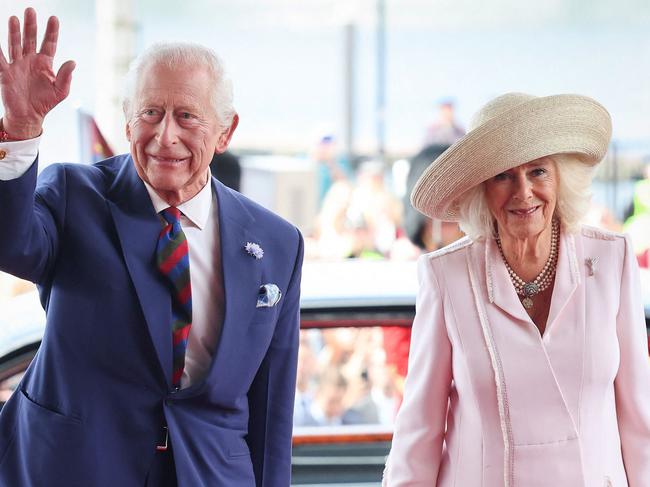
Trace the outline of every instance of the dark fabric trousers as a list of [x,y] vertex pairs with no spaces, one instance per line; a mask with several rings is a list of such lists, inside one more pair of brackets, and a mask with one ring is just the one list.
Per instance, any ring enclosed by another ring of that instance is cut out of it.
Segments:
[[145,482],[145,487],[178,487],[174,461],[173,452],[170,444],[167,451],[156,451],[154,458]]

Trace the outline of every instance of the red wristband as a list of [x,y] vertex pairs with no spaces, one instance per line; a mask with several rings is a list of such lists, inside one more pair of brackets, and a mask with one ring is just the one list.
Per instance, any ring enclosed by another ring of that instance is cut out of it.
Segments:
[[0,119],[0,142],[6,142],[18,140],[13,138],[5,131],[3,126],[2,119]]
[[2,129],[0,129],[0,142],[4,142],[15,141],[16,139],[11,138],[7,132],[6,132]]

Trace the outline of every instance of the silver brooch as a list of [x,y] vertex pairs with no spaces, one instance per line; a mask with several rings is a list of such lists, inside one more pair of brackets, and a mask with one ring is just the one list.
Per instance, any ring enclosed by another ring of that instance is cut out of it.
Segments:
[[598,259],[594,257],[590,257],[585,259],[585,264],[587,265],[588,269],[588,275],[592,277],[595,273],[596,269],[596,264],[598,260]]
[[253,257],[258,260],[263,258],[264,252],[262,248],[261,248],[259,244],[251,242],[246,242],[244,248],[249,255],[253,256]]

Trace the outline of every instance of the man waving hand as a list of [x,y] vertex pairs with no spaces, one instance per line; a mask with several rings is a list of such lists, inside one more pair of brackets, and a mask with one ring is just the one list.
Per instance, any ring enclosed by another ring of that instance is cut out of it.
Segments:
[[22,34],[18,18],[10,18],[8,51],[0,54],[0,87],[4,109],[0,138],[0,219],[5,237],[0,245],[0,269],[37,283],[48,318],[41,347],[18,388],[0,414],[0,485],[27,487],[180,486],[276,487],[290,484],[291,429],[298,336],[300,272],[303,240],[295,227],[212,178],[208,167],[213,155],[225,151],[238,123],[230,83],[218,58],[207,47],[179,43],[154,45],[135,60],[128,75],[124,106],[130,152],[92,165],[60,164],[48,166],[37,179],[38,147],[44,118],[69,92],[74,62],[68,61],[54,74],[53,63],[59,29],[57,18],[49,18],[41,49],[36,51],[36,12],[26,9]]

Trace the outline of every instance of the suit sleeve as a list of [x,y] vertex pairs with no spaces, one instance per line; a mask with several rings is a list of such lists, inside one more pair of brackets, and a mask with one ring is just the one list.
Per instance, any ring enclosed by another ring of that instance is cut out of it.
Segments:
[[620,363],[615,382],[616,403],[623,458],[630,487],[646,487],[650,478],[650,364],[648,358],[647,338],[641,294],[639,272],[630,240],[625,237],[625,251],[621,282],[620,304],[617,319],[617,331],[620,350]]
[[416,302],[416,316],[413,323],[411,345],[407,377],[405,383],[404,400],[396,419],[392,445],[383,479],[383,487],[429,487],[436,484],[442,455],[449,396],[452,378],[452,347],[448,336],[443,308],[443,298],[429,256],[421,256],[418,263],[419,290]]
[[282,296],[283,303],[277,325],[267,353],[257,373],[249,393],[249,431],[248,440],[257,486],[262,487],[289,486],[291,474],[291,455],[294,399],[295,393],[300,320],[300,287],[303,256],[303,238],[296,229],[298,245],[292,274],[286,293]]
[[45,279],[53,263],[58,250],[58,236],[62,227],[65,213],[65,171],[63,165],[53,165],[45,169],[39,178],[37,188],[37,159],[27,171],[17,178],[4,181],[0,180],[0,216],[2,220],[4,237],[0,246],[0,270],[30,281],[40,283]]

